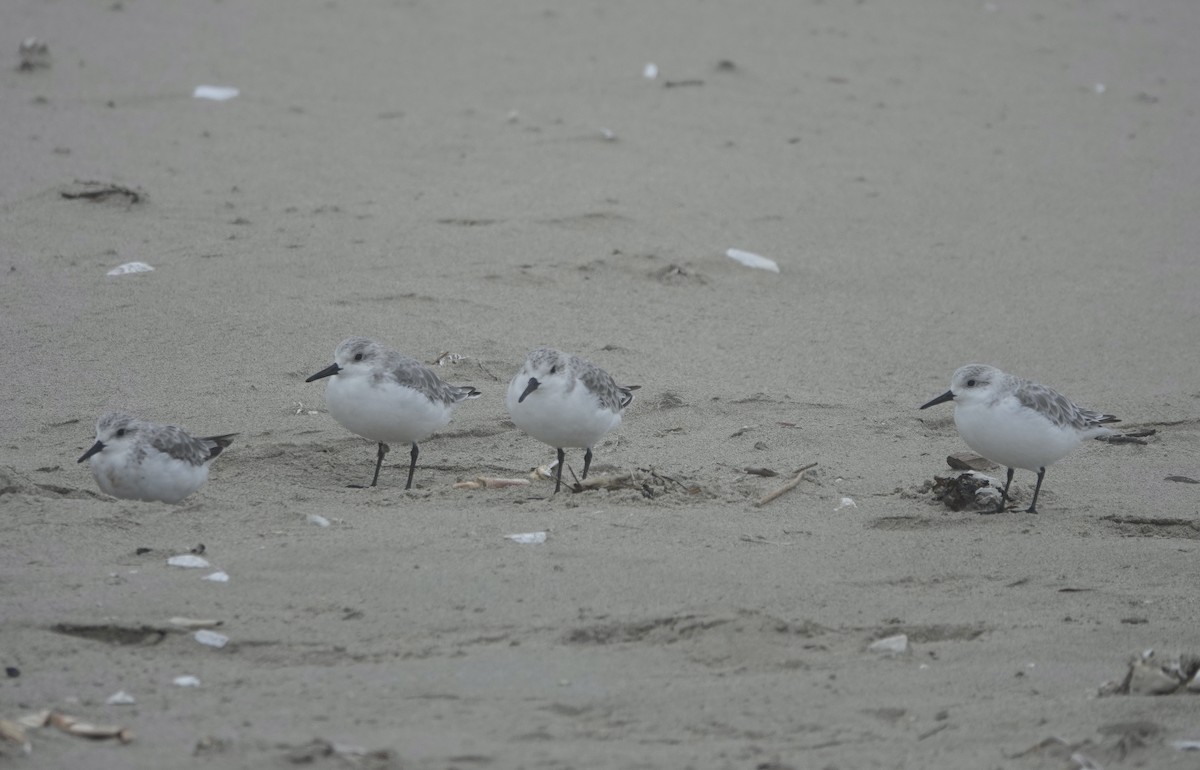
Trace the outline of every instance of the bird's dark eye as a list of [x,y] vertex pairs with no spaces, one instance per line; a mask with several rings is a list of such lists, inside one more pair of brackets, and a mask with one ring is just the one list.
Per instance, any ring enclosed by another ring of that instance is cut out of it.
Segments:
[[974,387],[976,384],[976,380],[972,379],[971,379],[966,382],[968,387]]
[[550,370],[550,374],[555,374],[557,369],[557,367],[556,366],[552,366]]
[[126,431],[124,428],[117,430],[115,435],[118,437],[122,437],[125,435]]
[[363,357],[363,353],[357,353],[354,357],[355,362],[356,361],[362,361]]

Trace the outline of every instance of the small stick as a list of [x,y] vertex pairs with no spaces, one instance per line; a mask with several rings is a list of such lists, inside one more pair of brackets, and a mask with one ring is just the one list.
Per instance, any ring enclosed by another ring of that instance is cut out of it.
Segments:
[[814,462],[800,469],[794,478],[779,488],[759,499],[755,504],[756,507],[760,507],[774,500],[797,486],[801,482],[807,471],[818,465],[818,463]]

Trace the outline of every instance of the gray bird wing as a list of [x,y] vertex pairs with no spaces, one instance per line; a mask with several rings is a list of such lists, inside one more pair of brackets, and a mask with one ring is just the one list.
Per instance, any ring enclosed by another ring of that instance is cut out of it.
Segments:
[[408,356],[396,353],[388,357],[386,369],[387,376],[395,382],[423,393],[432,401],[438,403],[453,404],[465,399],[478,396],[479,392],[468,386],[452,386],[441,380],[435,372],[421,362]]
[[1044,414],[1057,426],[1084,429],[1106,423],[1120,421],[1115,416],[1080,407],[1072,402],[1065,396],[1049,387],[1028,381],[1022,381],[1015,394],[1019,402],[1024,406]]
[[577,376],[591,392],[595,394],[604,407],[614,412],[618,412],[630,403],[633,397],[630,389],[619,385],[606,371],[588,363],[580,361],[580,370]]
[[194,438],[178,427],[172,426],[157,426],[150,437],[150,443],[152,447],[171,457],[197,466],[202,465],[214,455],[210,447],[201,440]]

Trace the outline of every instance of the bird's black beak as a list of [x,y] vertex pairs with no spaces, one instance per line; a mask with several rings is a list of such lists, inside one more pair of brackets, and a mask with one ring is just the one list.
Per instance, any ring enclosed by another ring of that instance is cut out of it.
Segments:
[[77,461],[77,463],[81,463],[104,449],[105,445],[102,441],[97,440]]
[[334,363],[328,367],[314,374],[306,379],[307,384],[317,380],[337,374],[342,369],[338,364]]
[[540,384],[537,379],[531,377],[524,391],[518,399],[518,403],[522,403],[528,395],[538,388]]
[[953,391],[949,390],[918,408],[922,410],[954,399]]

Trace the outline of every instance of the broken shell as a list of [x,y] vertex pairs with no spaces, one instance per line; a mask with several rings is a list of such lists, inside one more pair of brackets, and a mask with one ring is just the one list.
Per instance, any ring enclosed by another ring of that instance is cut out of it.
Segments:
[[210,628],[221,626],[223,621],[215,619],[200,619],[184,617],[171,617],[168,622],[171,624],[187,630]]
[[557,460],[548,463],[540,466],[536,468],[530,473],[530,477],[534,479],[554,479],[554,468],[558,465]]
[[1134,662],[1131,666],[1128,689],[1130,695],[1157,695],[1168,694],[1179,689],[1181,682],[1178,678],[1169,674],[1160,667],[1149,660],[1142,659]]
[[964,451],[949,455],[946,459],[948,467],[957,470],[967,470],[982,471],[997,468],[997,464],[977,454],[970,452]]
[[900,634],[881,639],[869,645],[868,651],[884,655],[900,655],[908,652],[908,637],[904,634]]
[[547,535],[546,531],[532,532],[506,535],[506,538],[520,544],[541,544],[546,542]]
[[778,264],[773,260],[754,253],[734,248],[726,249],[726,256],[748,267],[761,269],[776,273],[781,272]]
[[219,649],[224,647],[229,641],[228,637],[219,633],[207,630],[199,630],[194,635],[194,639],[199,643]]
[[211,566],[209,562],[202,557],[192,554],[181,554],[170,557],[167,561],[167,565],[182,568],[206,568]]
[[153,267],[143,262],[135,261],[120,265],[108,271],[105,275],[112,276],[116,276],[153,271]]

